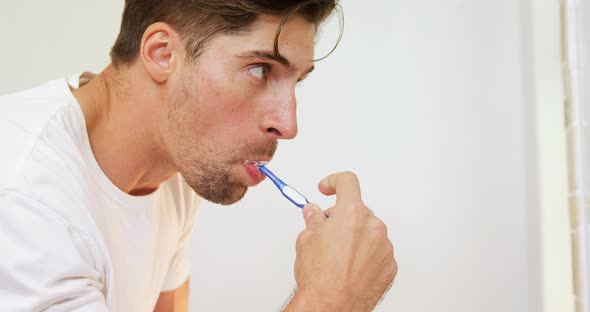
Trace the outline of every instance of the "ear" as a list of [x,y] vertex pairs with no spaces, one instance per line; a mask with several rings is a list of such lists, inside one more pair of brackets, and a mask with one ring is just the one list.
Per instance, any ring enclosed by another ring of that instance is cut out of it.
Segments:
[[167,81],[169,77],[174,64],[178,56],[178,49],[181,45],[178,44],[178,34],[166,23],[159,22],[151,25],[147,28],[143,35],[140,50],[140,58],[146,71],[153,80],[159,83],[163,83]]

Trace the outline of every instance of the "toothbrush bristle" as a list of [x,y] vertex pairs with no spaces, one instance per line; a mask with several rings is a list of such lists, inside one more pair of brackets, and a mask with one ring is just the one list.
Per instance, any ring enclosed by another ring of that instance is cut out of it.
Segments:
[[267,165],[268,163],[268,161],[257,161],[247,160],[243,163],[247,165],[251,164],[254,165],[258,167]]

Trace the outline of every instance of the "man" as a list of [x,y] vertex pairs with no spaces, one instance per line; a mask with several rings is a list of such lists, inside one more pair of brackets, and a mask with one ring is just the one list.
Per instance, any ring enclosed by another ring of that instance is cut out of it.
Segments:
[[[199,198],[227,205],[242,199],[248,187],[258,184],[263,178],[253,163],[271,160],[279,140],[295,138],[297,129],[294,87],[313,70],[313,51],[317,26],[336,8],[335,0],[286,1],[162,0],[127,0],[120,33],[111,53],[112,63],[100,74],[53,81],[39,87],[0,98],[0,140],[7,149],[0,154],[0,277],[0,311],[187,311],[189,264],[186,248]],[[285,311],[371,311],[395,278],[397,267],[385,225],[363,204],[357,177],[351,173],[336,173],[325,178],[318,186],[325,195],[337,195],[336,205],[325,212],[311,203],[303,209],[307,228],[298,236],[295,269],[297,288]]]

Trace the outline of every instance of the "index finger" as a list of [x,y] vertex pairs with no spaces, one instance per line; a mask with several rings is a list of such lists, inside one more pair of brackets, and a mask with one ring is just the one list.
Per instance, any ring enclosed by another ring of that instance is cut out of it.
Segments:
[[360,203],[362,202],[360,186],[359,180],[355,174],[351,172],[342,172],[340,173],[332,174],[323,179],[319,184],[319,190],[326,195],[332,195],[336,194],[336,206],[345,203]]

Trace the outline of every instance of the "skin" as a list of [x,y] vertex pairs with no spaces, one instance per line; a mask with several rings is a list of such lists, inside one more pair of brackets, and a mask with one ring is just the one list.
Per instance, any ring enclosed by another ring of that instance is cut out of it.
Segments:
[[[261,16],[248,32],[230,35],[220,34],[209,40],[196,64],[189,60],[180,37],[173,28],[164,23],[151,24],[144,33],[139,54],[134,62],[117,68],[111,65],[85,85],[72,91],[82,108],[93,153],[102,170],[119,189],[132,195],[150,194],[172,175],[180,172],[195,191],[204,198],[222,204],[230,204],[240,200],[254,183],[243,166],[245,160],[270,160],[276,149],[278,140],[295,138],[297,131],[295,87],[313,68],[313,56],[316,27],[301,17],[295,15],[286,23],[281,35],[279,48],[281,55],[288,63],[272,59],[274,38],[280,21],[278,17]],[[320,190],[326,194],[338,196],[336,205],[327,212],[334,216],[326,221],[320,207],[307,205],[304,210],[307,227],[298,238],[295,271],[298,288],[287,311],[370,311],[391,283],[397,271],[391,243],[387,237],[387,228],[362,203],[358,181],[353,173],[341,173],[330,176],[320,184]],[[188,282],[174,291],[161,293],[155,311],[188,311]]]
[[160,293],[158,300],[154,308],[154,312],[188,312],[188,300],[190,292],[189,282],[188,280],[178,288],[174,290]]
[[292,300],[284,311],[372,311],[391,285],[397,273],[397,263],[394,257],[393,246],[387,235],[387,228],[383,222],[372,213],[362,201],[359,181],[356,175],[349,171],[328,176],[319,183],[319,190],[326,195],[336,195],[336,204],[324,212],[330,216],[327,220],[324,213],[317,205],[309,204],[304,207],[303,214],[306,221],[306,229],[298,236],[296,248],[295,276],[298,287]]

